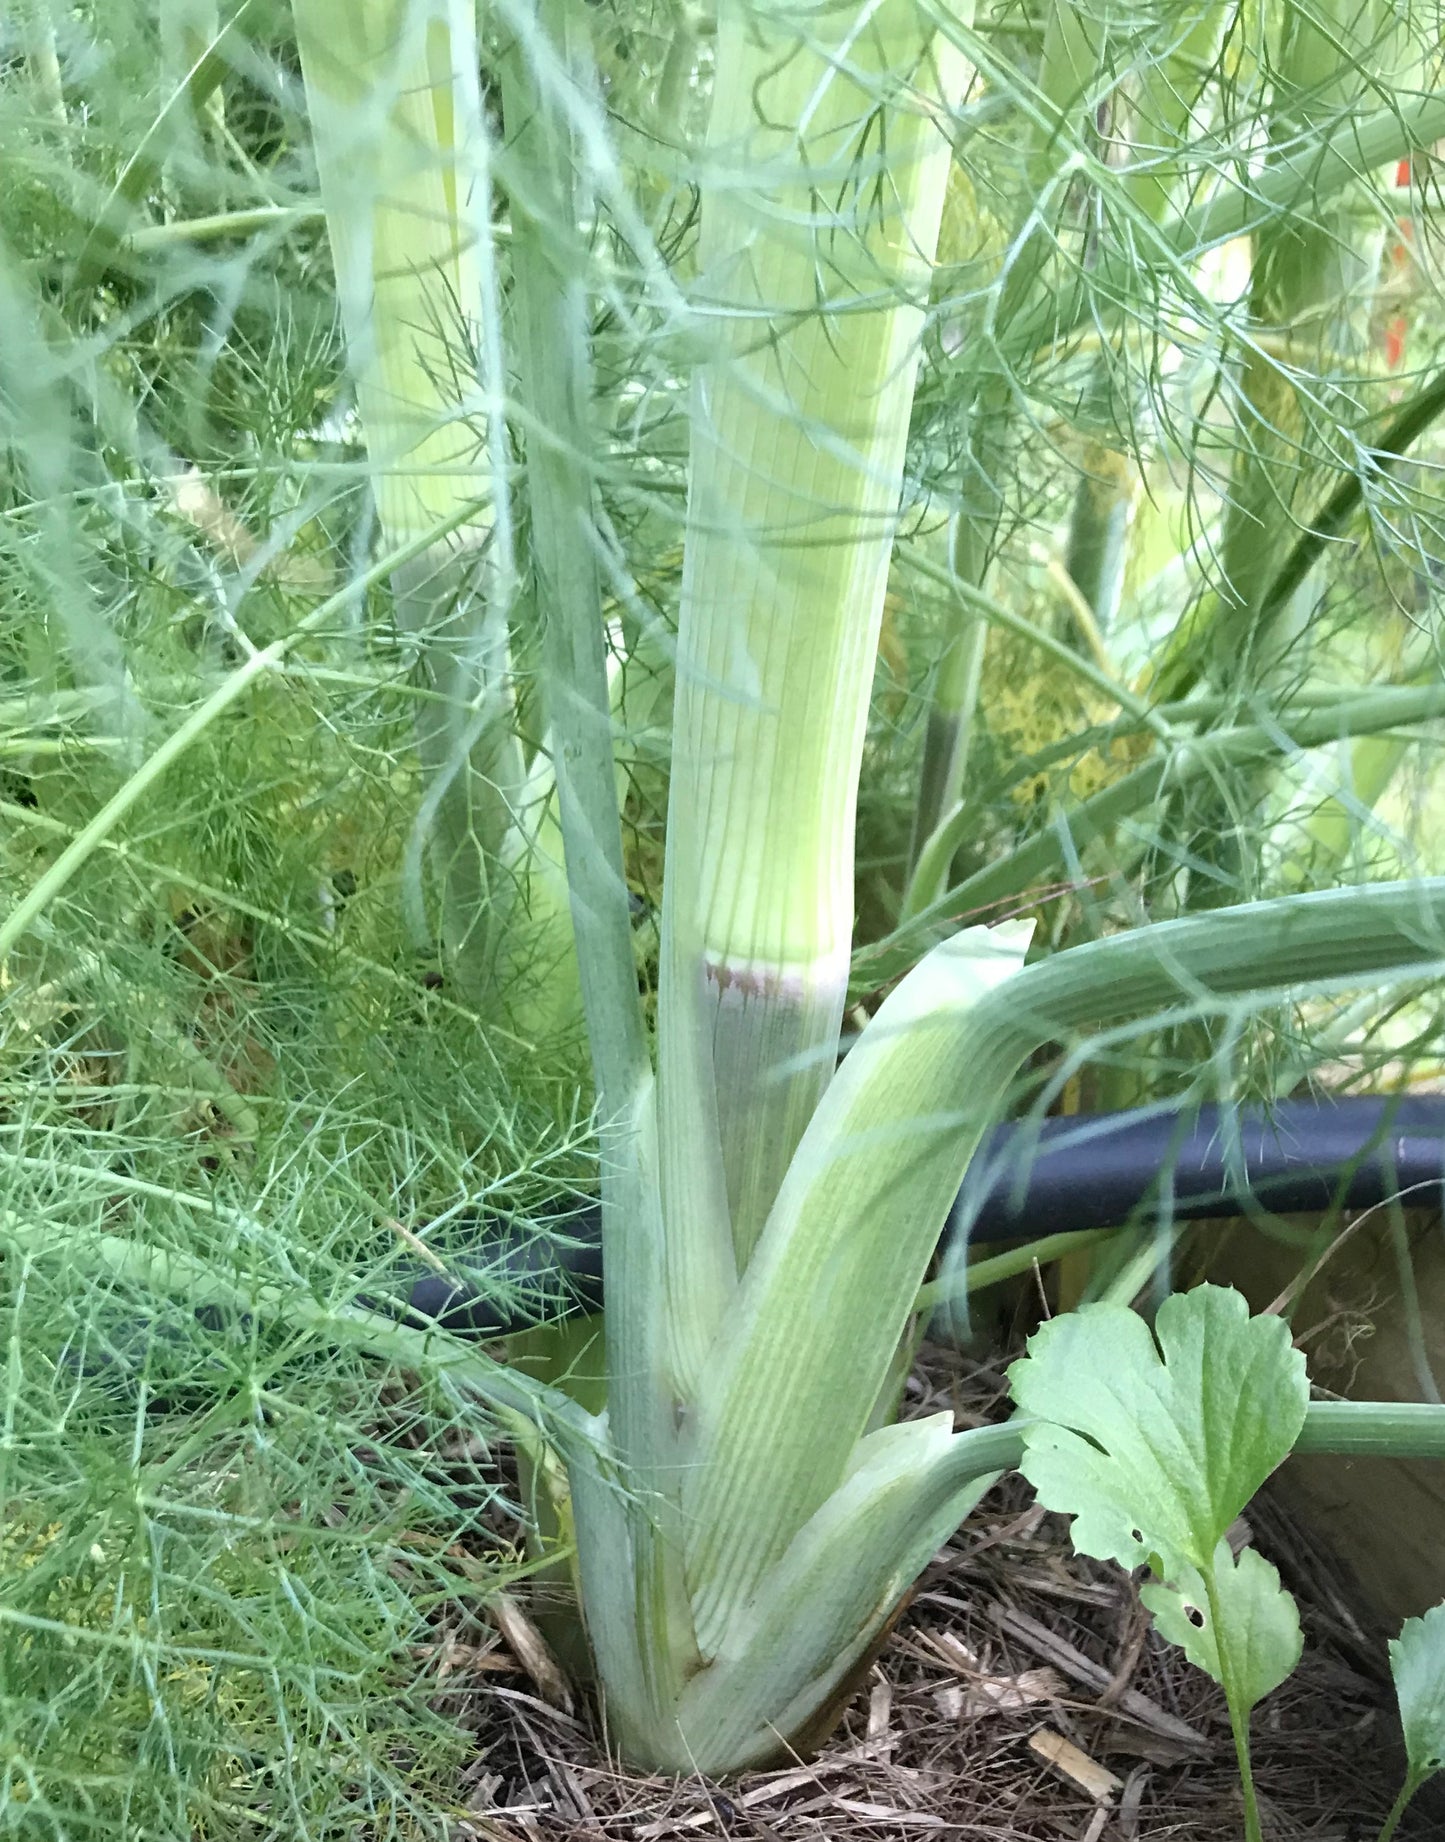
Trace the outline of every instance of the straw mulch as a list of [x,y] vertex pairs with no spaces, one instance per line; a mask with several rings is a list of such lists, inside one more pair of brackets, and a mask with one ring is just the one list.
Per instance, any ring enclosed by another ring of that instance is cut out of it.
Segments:
[[[1038,1510],[1020,1478],[1000,1483],[924,1575],[912,1604],[822,1755],[725,1784],[640,1777],[611,1758],[587,1711],[539,1648],[525,1604],[509,1603],[491,1635],[442,1633],[461,1663],[446,1683],[448,1707],[476,1730],[477,1753],[457,1792],[456,1842],[680,1842],[721,1837],[773,1842],[914,1842],[927,1834],[994,1842],[1235,1842],[1243,1823],[1225,1707],[1217,1688],[1154,1635],[1130,1577],[1071,1553],[1065,1520]],[[1385,1668],[1385,1634],[1370,1625],[1348,1580],[1266,1493],[1237,1532],[1271,1558],[1302,1605],[1306,1658],[1298,1673],[1257,1711],[1252,1725],[1256,1780],[1270,1842],[1373,1842],[1399,1783],[1402,1761]],[[999,1417],[1006,1409],[1000,1371],[949,1351],[930,1351],[909,1387],[911,1412],[951,1406],[960,1427]],[[1445,1842],[1445,1812],[1417,1801],[1398,1842]]]

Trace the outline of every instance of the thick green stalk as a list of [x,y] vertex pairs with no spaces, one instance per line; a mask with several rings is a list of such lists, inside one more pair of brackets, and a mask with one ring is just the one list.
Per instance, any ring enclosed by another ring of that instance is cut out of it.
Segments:
[[[870,1566],[896,1567],[895,1543],[920,1544],[960,1514],[981,1483],[951,1467],[949,1434],[911,1432],[886,1465],[861,1471],[852,1487],[853,1520],[825,1520],[790,1555],[803,1574],[756,1634],[719,1629],[705,1659],[698,1649],[683,1497],[691,1475],[700,1382],[738,1279],[836,1058],[851,933],[854,802],[928,283],[950,153],[934,111],[963,87],[963,61],[912,0],[861,13],[842,6],[807,22],[755,13],[733,0],[720,21],[697,300],[704,359],[695,374],[686,556],[679,639],[660,1004],[659,1101],[665,1230],[646,1210],[627,1222],[628,1278],[614,1299],[610,1241],[608,1345],[616,1348],[611,1416],[618,1462],[572,1478],[587,1612],[612,1728],[632,1755],[678,1768],[725,1769],[772,1750],[814,1716],[868,1635],[881,1587]],[[838,1574],[839,1550],[877,1521],[882,1546],[824,1618],[803,1589]]]
[[602,1181],[603,1256],[607,1282],[606,1353],[609,1430],[625,1489],[612,1497],[597,1478],[574,1482],[585,1596],[594,1604],[606,1590],[595,1573],[625,1564],[615,1545],[624,1538],[636,1593],[637,1621],[633,1631],[594,1630],[604,1672],[622,1673],[649,1707],[675,1696],[693,1654],[680,1566],[681,1543],[668,1512],[677,1463],[675,1324],[663,1255],[656,1163],[653,1080],[636,981],[614,769],[599,560],[602,540],[596,517],[586,254],[579,231],[577,155],[555,81],[539,68],[545,58],[584,72],[579,19],[568,0],[545,0],[537,14],[517,13],[518,35],[503,57],[501,90],[509,153],[514,292],[512,320],[520,407],[524,414],[533,562],[542,627],[545,693],[581,985],[603,1130]]
[[[1210,676],[1232,686],[1274,664],[1308,611],[1275,604],[1266,616],[1264,605],[1281,551],[1316,496],[1320,473],[1330,464],[1340,430],[1359,422],[1358,393],[1339,386],[1363,352],[1369,312],[1378,281],[1383,229],[1358,209],[1358,188],[1348,188],[1326,209],[1284,214],[1255,231],[1250,315],[1255,328],[1287,339],[1291,358],[1286,366],[1262,338],[1248,344],[1238,387],[1239,447],[1224,523],[1221,603],[1211,636]],[[1275,58],[1272,139],[1291,148],[1302,131],[1336,122],[1382,84],[1391,90],[1407,87],[1410,45],[1404,9],[1394,0],[1286,0]]]
[[[514,582],[500,405],[499,297],[493,260],[488,132],[481,108],[474,12],[465,0],[298,0],[294,12],[340,306],[384,537],[401,544],[468,501],[475,507],[451,538],[396,572],[392,584],[397,621],[418,641],[418,680],[434,697],[417,705],[416,740],[427,782],[411,856],[429,842],[439,890],[442,940],[459,986],[469,1001],[501,1004],[529,1030],[556,1024],[555,986],[566,987],[572,945],[557,877],[530,875],[523,764],[513,729],[508,662],[508,613]],[[476,357],[494,396],[483,440],[465,419],[477,394]]]
[[[512,331],[525,433],[533,567],[543,644],[545,698],[570,896],[601,1111],[605,1119],[628,1115],[651,1072],[637,989],[615,776],[600,561],[603,543],[594,506],[595,439],[592,426],[586,247],[579,230],[575,156],[568,124],[556,100],[537,81],[526,53],[515,45],[502,65],[502,97],[509,152],[513,280]],[[568,0],[544,0],[540,25],[565,58],[573,30]]]
[[[683,1526],[697,1659],[674,1699],[635,1700],[662,1619],[638,1642],[633,1589],[593,1561],[596,1619],[624,1649],[599,1655],[610,1698],[635,1754],[672,1769],[729,1770],[767,1756],[825,1705],[947,1526],[973,1500],[1009,1438],[953,1436],[930,1421],[865,1433],[869,1414],[971,1145],[1030,1054],[1043,1043],[1179,1005],[1202,1011],[1254,1006],[1290,989],[1422,974],[1445,965],[1445,878],[1417,885],[1386,885],[1257,904],[1092,942],[1018,971],[1019,939],[976,931],[939,947],[890,997],[843,1066],[808,1129],[705,1376],[685,1448]],[[1445,1453],[1445,1409],[1334,1405],[1308,1425],[1301,1447]],[[581,1495],[602,1487],[618,1507],[612,1528],[598,1515],[579,1524],[616,1545],[626,1480],[583,1479]],[[922,1100],[940,1091],[959,1096],[945,1110]]]
[[836,1058],[851,938],[854,805],[922,326],[950,153],[927,99],[956,97],[967,75],[963,59],[910,0],[892,0],[863,14],[838,6],[810,18],[804,43],[794,19],[729,0],[721,13],[700,256],[704,361],[695,376],[687,540],[679,641],[660,1004],[661,1133],[669,1236],[689,1216],[699,1283],[726,1290],[728,1267],[745,1262]]

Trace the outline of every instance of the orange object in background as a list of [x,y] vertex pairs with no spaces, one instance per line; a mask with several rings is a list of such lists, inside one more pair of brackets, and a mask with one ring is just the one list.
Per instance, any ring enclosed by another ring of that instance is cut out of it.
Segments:
[[[1398,369],[1404,361],[1407,335],[1407,318],[1402,312],[1391,316],[1384,329],[1383,347],[1386,366],[1392,370]],[[1407,267],[1411,259],[1410,245],[1415,227],[1408,216],[1397,219],[1401,237],[1390,251],[1389,266],[1391,279]],[[1396,186],[1409,187],[1412,177],[1412,160],[1408,156],[1397,163]]]

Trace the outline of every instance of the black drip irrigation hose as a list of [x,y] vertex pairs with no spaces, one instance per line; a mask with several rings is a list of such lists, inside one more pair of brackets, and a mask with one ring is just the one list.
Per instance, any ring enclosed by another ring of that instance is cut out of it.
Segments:
[[[1267,1108],[1204,1106],[1186,1113],[1156,1108],[999,1125],[985,1135],[944,1229],[939,1250],[1036,1238],[1071,1231],[1168,1224],[1182,1220],[1358,1210],[1402,1194],[1415,1206],[1438,1206],[1445,1197],[1445,1094],[1279,1102]],[[358,1293],[355,1303],[393,1318],[434,1324],[467,1338],[491,1340],[602,1305],[601,1213],[593,1203],[538,1223],[480,1219],[431,1244],[447,1272],[401,1264],[391,1270],[387,1292]],[[127,1372],[140,1364],[159,1327],[131,1324],[97,1361],[94,1349],[73,1365],[85,1371]],[[222,1314],[205,1307],[193,1315],[207,1330],[226,1331]]]
[[[1406,1191],[1416,1206],[1431,1206],[1445,1195],[1445,1095],[1279,1102],[1268,1109],[1205,1106],[1186,1114],[1155,1108],[1000,1125],[985,1135],[943,1231],[943,1251],[962,1237],[971,1245],[1033,1239],[1064,1232],[1191,1220],[1367,1208]],[[417,1274],[403,1303],[411,1313],[466,1335],[495,1338],[571,1309],[598,1309],[603,1301],[600,1217],[594,1206],[570,1218],[560,1240],[536,1230],[484,1229],[479,1243],[452,1252],[453,1268],[482,1265],[489,1277],[486,1291],[468,1284],[464,1272]]]
[[1439,1204],[1445,1182],[1445,1094],[1277,1102],[1267,1108],[1204,1106],[1184,1114],[1155,1107],[1102,1115],[1055,1117],[994,1128],[976,1153],[945,1230],[945,1243],[962,1234],[972,1243],[1038,1237],[1062,1232],[1220,1217],[1323,1213],[1333,1208],[1364,1209],[1408,1190],[1416,1207]]

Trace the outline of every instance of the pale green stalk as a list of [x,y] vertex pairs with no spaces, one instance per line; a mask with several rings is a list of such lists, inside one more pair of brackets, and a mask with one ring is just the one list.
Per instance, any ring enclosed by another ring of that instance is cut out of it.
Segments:
[[695,379],[688,522],[679,642],[660,1000],[660,1122],[668,1234],[690,1240],[688,1293],[725,1305],[734,1265],[745,1263],[836,1058],[851,940],[854,805],[927,292],[950,156],[929,99],[957,97],[968,77],[963,57],[905,0],[857,12],[845,5],[808,17],[809,40],[798,46],[798,22],[729,0],[720,18],[700,257],[704,362]]
[[[875,1627],[880,1565],[891,1579],[897,1542],[933,1539],[982,1487],[973,1472],[956,1473],[948,1428],[912,1429],[848,1487],[851,1512],[802,1530],[829,1490],[804,1515],[774,1514],[776,1561],[801,1570],[760,1624],[754,1603],[701,1595],[686,1569],[704,1373],[711,1344],[836,1057],[851,934],[853,810],[929,273],[950,154],[929,102],[962,90],[964,62],[908,0],[890,0],[879,10],[836,9],[809,22],[821,40],[798,42],[797,26],[730,4],[720,23],[698,295],[705,359],[695,379],[687,548],[679,640],[661,986],[659,1103],[665,1233],[643,1212],[619,1233],[628,1283],[609,1289],[608,1333],[618,1467],[572,1478],[588,1619],[614,1730],[633,1754],[680,1769],[738,1764],[774,1749],[816,1714]],[[877,1523],[880,1546],[825,1617],[816,1595],[838,1572],[839,1550]],[[697,1617],[712,1620],[705,1651]]]
[[422,842],[429,841],[439,886],[441,936],[460,990],[471,1002],[501,1004],[528,1032],[549,1033],[573,1014],[570,930],[561,879],[542,848],[547,792],[530,789],[512,724],[508,616],[515,581],[501,401],[500,296],[493,258],[489,135],[481,108],[474,13],[467,0],[298,0],[295,17],[338,294],[383,533],[388,544],[403,544],[466,501],[476,508],[441,543],[393,573],[397,621],[418,640],[419,679],[437,698],[417,705],[415,739],[428,780],[409,857],[413,886]]
[[[1181,1004],[1200,1011],[1250,1007],[1290,990],[1437,971],[1445,961],[1445,878],[1417,885],[1384,885],[1257,904],[1099,940],[1018,971],[1026,930],[969,931],[938,947],[893,993],[857,1042],[809,1125],[681,1431],[688,1666],[669,1670],[658,1641],[680,1642],[667,1605],[651,1600],[639,1630],[636,1574],[620,1578],[620,1556],[634,1566],[627,1472],[573,1472],[589,1620],[613,1726],[632,1755],[673,1770],[728,1770],[769,1757],[824,1707],[945,1531],[998,1466],[999,1441],[952,1435],[932,1420],[866,1432],[875,1399],[971,1150],[1023,1064],[1041,1044]],[[1314,1427],[1315,1450],[1335,1442],[1356,1449],[1445,1450],[1445,1414],[1436,1408],[1339,1410]],[[935,1095],[959,1096],[940,1111]]]
[[[580,977],[604,1134],[601,1159],[603,1250],[607,1284],[607,1423],[623,1490],[613,1497],[596,1472],[571,1478],[581,1539],[579,1565],[593,1641],[612,1677],[617,1720],[623,1732],[649,1708],[654,1725],[696,1663],[675,1516],[679,1384],[673,1327],[682,1314],[669,1297],[657,1176],[653,1077],[637,990],[614,768],[599,559],[602,542],[595,508],[586,254],[579,232],[577,156],[561,85],[587,74],[583,18],[568,0],[545,0],[535,15],[519,6],[513,20],[519,34],[502,63],[502,100],[508,139],[514,278],[513,320],[521,406],[526,411],[532,545],[546,671],[545,684]],[[631,1624],[605,1617],[625,1563]]]

